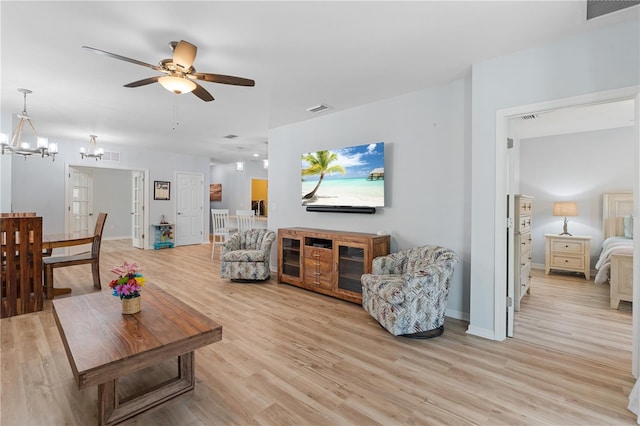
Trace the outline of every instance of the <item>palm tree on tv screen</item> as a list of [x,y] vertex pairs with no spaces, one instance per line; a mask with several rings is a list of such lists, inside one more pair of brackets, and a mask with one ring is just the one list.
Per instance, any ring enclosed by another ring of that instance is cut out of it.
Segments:
[[318,182],[314,189],[310,192],[302,197],[304,199],[309,199],[313,197],[317,191],[324,177],[328,173],[340,173],[345,174],[346,172],[343,166],[337,164],[330,166],[331,163],[337,161],[338,157],[336,153],[331,153],[327,150],[318,151],[314,154],[310,153],[302,156],[302,160],[306,161],[310,166],[302,170],[302,176],[307,176],[320,175]]

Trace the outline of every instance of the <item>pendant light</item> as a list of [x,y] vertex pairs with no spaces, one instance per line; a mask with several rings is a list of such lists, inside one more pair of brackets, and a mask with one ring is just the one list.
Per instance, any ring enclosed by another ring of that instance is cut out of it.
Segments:
[[[2,154],[11,154],[20,155],[25,158],[31,156],[47,157],[51,156],[53,161],[58,151],[58,146],[54,143],[49,144],[47,138],[39,136],[26,109],[26,95],[32,93],[32,90],[20,88],[17,90],[23,94],[24,100],[24,105],[22,113],[18,114],[19,122],[10,142],[6,134],[0,134],[0,149]],[[26,122],[36,137],[36,147],[32,148],[30,143],[22,141],[23,130]]]
[[97,135],[90,135],[89,147],[87,151],[83,146],[80,150],[80,154],[82,158],[95,158],[96,161],[102,158],[104,154],[104,150],[101,148],[97,148],[97,140],[96,142]]

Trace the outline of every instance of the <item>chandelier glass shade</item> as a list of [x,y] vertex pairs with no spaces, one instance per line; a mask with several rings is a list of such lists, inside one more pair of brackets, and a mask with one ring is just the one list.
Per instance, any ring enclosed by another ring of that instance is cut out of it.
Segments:
[[168,90],[177,94],[188,93],[193,91],[196,87],[196,83],[188,79],[183,77],[169,76],[163,76],[158,79],[158,81],[162,86]]
[[82,158],[95,158],[96,161],[102,158],[104,154],[104,150],[101,148],[97,148],[97,140],[96,142],[97,135],[90,135],[90,139],[89,146],[88,150],[83,147],[82,146],[80,150],[80,154]]
[[239,161],[236,162],[236,171],[239,172],[244,172],[244,168],[245,164],[243,160],[242,159],[242,154],[243,147],[238,147],[239,155]]
[[[20,155],[25,158],[30,156],[51,157],[55,161],[55,156],[58,152],[58,146],[54,143],[49,143],[47,138],[41,137],[38,134],[33,123],[26,110],[26,95],[33,92],[30,90],[21,88],[17,90],[23,94],[24,100],[24,107],[22,113],[18,114],[19,121],[16,129],[12,136],[10,142],[6,134],[0,134],[0,149],[2,154],[9,154]],[[22,140],[24,127],[26,122],[36,138],[36,146],[32,147],[31,143]]]

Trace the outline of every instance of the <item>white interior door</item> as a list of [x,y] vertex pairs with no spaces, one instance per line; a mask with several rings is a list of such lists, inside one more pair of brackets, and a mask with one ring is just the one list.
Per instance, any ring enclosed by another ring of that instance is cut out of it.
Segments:
[[202,243],[203,239],[204,183],[204,178],[202,174],[176,173],[176,217],[175,242],[177,246],[183,245],[198,244]]
[[[93,214],[93,178],[91,170],[87,169],[70,167],[67,177],[68,181],[67,187],[68,191],[67,220],[67,232],[74,233],[84,233],[93,232],[95,225],[95,218]],[[83,245],[79,246],[73,246],[68,249],[69,254],[74,254],[83,252],[89,250],[89,245]]]
[[132,209],[131,216],[132,224],[131,222],[132,236],[132,246],[138,248],[144,248],[144,194],[145,184],[144,173],[141,171],[132,171]]

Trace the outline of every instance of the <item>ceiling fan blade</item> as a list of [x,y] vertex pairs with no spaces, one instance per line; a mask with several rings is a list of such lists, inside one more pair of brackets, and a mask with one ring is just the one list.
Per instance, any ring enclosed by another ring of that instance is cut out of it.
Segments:
[[202,73],[193,73],[188,75],[198,80],[210,82],[225,84],[244,86],[254,86],[255,82],[254,80],[232,76],[218,74]]
[[197,51],[197,46],[183,40],[179,41],[174,49],[173,56],[173,63],[178,66],[182,67],[185,71],[190,69],[195,59]]
[[192,93],[201,99],[206,102],[209,102],[214,100],[213,96],[205,89],[200,85],[199,84],[194,82],[196,84],[196,88],[192,91]]
[[158,82],[160,76],[155,76],[157,77],[153,77],[137,81],[124,85],[124,87],[134,88]]
[[141,61],[105,51],[87,46],[83,46],[81,47],[91,51],[95,53],[101,54],[117,59],[139,65],[147,67],[155,70],[161,72],[167,72],[164,69],[156,65],[149,64]]

